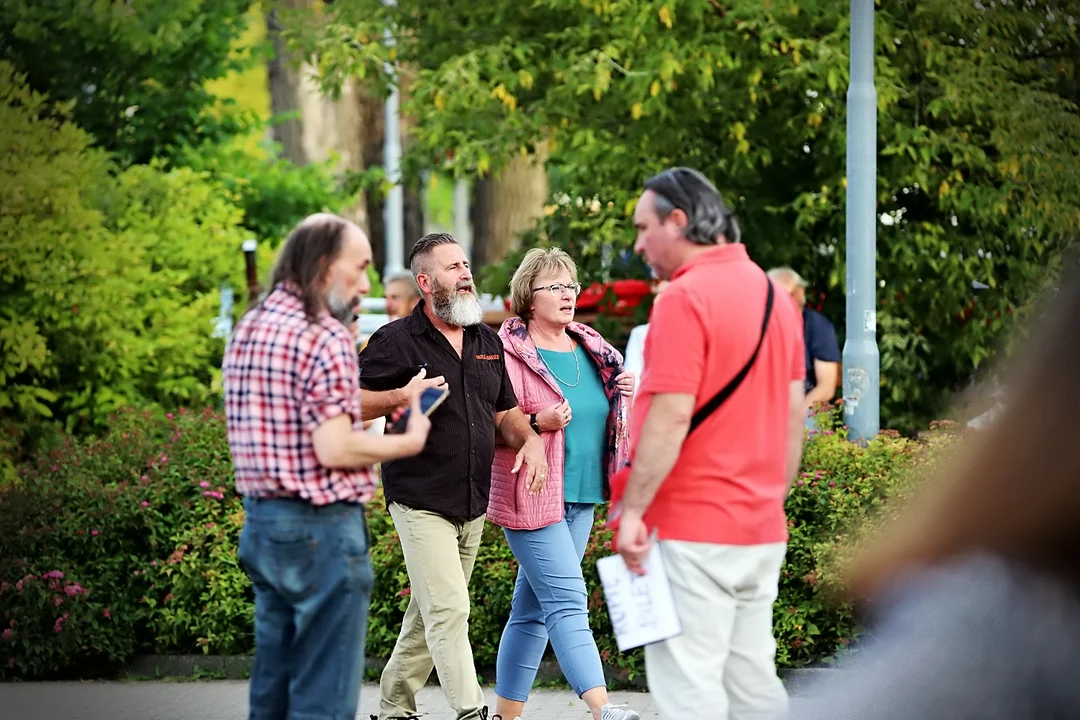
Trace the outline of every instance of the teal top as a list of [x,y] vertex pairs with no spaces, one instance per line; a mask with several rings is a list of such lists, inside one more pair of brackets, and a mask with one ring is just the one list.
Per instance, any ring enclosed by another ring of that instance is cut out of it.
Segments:
[[[606,430],[610,408],[597,367],[585,349],[579,343],[574,352],[558,352],[537,349],[542,359],[555,376],[555,380],[571,408],[573,418],[565,429],[565,453],[563,473],[564,485],[564,501],[570,503],[603,503],[604,454]],[[581,379],[576,382],[579,366]]]

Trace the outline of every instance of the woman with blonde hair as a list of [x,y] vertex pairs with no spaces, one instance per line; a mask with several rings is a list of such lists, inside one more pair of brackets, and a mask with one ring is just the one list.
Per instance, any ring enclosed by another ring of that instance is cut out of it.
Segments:
[[520,718],[549,639],[567,680],[598,720],[638,720],[637,712],[610,705],[601,660],[588,623],[587,592],[580,566],[593,524],[595,506],[608,498],[608,476],[627,463],[626,409],[634,390],[634,376],[624,370],[621,355],[592,328],[574,321],[576,301],[581,290],[574,261],[561,249],[530,249],[513,276],[510,287],[512,317],[501,326],[507,372],[521,408],[544,441],[548,464],[548,475],[527,488],[513,469],[516,457],[508,448],[495,451],[487,518],[501,527],[520,566],[508,621],[498,650],[495,718]]
[[875,617],[868,640],[840,670],[831,671],[796,718],[922,720],[976,718],[1022,720],[1080,717],[1080,541],[1077,534],[1080,502],[1080,274],[1075,268],[1057,293],[1049,316],[1036,328],[1008,377],[1009,401],[993,423],[963,441],[964,447],[945,469],[856,562],[848,579],[853,596],[875,599]]

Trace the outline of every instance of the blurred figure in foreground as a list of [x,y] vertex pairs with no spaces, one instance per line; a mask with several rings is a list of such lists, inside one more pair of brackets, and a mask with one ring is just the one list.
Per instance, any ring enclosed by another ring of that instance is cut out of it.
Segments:
[[1080,511],[1080,457],[1077,410],[1080,404],[1080,273],[1074,268],[1057,294],[1050,314],[1025,343],[1026,351],[1006,375],[1010,401],[996,421],[965,441],[965,447],[947,468],[854,565],[847,584],[854,596],[875,598],[872,637],[846,665],[812,690],[815,702],[796,716],[801,719],[922,720],[974,718],[1020,720],[1080,717],[1080,687],[1076,669],[1080,661],[1080,568],[1076,524]]

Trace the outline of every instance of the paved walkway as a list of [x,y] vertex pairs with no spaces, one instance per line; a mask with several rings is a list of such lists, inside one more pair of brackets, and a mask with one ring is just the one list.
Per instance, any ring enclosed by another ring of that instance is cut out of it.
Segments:
[[[247,720],[247,681],[160,682],[156,681],[132,682],[72,682],[0,684],[0,718],[7,720]],[[591,720],[586,707],[570,690],[535,690],[527,708],[526,720]],[[452,716],[438,686],[427,686],[420,693],[418,705],[426,720],[450,720]],[[643,720],[656,720],[659,716],[647,692],[612,692],[612,703],[625,703],[639,712]],[[362,691],[359,718],[367,720],[368,715],[378,710],[378,687],[368,683]],[[490,705],[494,707],[493,691],[490,687],[486,691]],[[795,707],[808,701],[795,698],[792,702]]]

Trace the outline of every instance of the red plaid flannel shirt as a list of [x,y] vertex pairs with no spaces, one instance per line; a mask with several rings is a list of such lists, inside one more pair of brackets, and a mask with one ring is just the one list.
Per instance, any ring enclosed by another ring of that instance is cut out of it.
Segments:
[[237,492],[250,497],[299,497],[317,506],[338,502],[365,502],[373,496],[377,480],[370,468],[335,470],[322,466],[315,455],[311,434],[319,424],[345,413],[352,417],[354,430],[362,429],[359,372],[355,342],[345,325],[325,314],[314,324],[305,317],[302,300],[294,286],[283,283],[239,321],[226,349],[223,365],[226,418]]

